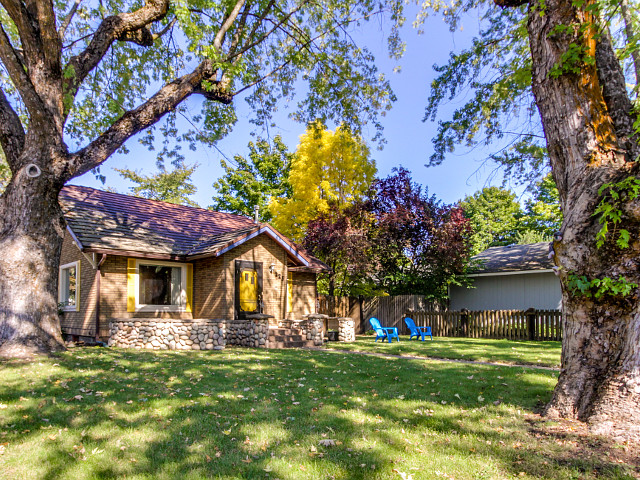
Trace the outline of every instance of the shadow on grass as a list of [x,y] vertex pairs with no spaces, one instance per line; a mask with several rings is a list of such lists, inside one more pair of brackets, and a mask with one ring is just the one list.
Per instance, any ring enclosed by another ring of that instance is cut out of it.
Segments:
[[[433,478],[450,468],[457,478],[492,478],[527,473],[532,478],[567,478],[593,467],[594,463],[569,456],[553,442],[540,442],[529,436],[522,414],[547,401],[555,382],[554,375],[525,369],[421,362],[312,351],[268,351],[229,349],[223,352],[156,353],[117,350],[81,349],[61,355],[57,359],[27,364],[8,363],[1,366],[0,403],[8,407],[1,410],[0,442],[8,445],[0,462],[7,478],[19,478],[32,471],[32,478],[207,478],[354,479],[399,478],[395,470],[418,478]],[[601,461],[596,465],[612,479],[621,472],[620,468]]]
[[376,342],[372,336],[358,336],[356,342],[351,344],[336,342],[330,342],[325,346],[330,349],[356,350],[370,352],[411,355],[435,358],[460,359],[475,361],[497,362],[509,364],[556,367],[560,364],[561,343],[549,341],[540,342],[526,341],[514,341],[502,339],[477,339],[445,337],[434,337],[433,341],[409,340],[409,336],[401,336],[401,342]]

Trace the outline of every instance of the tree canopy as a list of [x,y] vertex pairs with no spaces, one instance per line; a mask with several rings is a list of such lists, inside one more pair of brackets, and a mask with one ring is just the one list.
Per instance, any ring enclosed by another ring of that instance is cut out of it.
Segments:
[[288,151],[280,136],[275,136],[272,141],[261,139],[248,144],[249,154],[246,158],[240,155],[235,155],[232,161],[221,160],[221,164],[226,173],[213,184],[218,193],[213,198],[214,202],[210,208],[246,216],[252,216],[254,206],[259,206],[259,218],[266,223],[272,219],[272,215],[269,205],[272,199],[285,198],[291,198],[291,188],[289,177],[293,154]]
[[517,238],[523,213],[521,205],[517,200],[514,192],[498,187],[486,187],[479,191],[466,197],[460,202],[460,206],[464,212],[465,216],[470,219],[473,232],[471,238],[473,254],[476,254],[490,247],[517,243]]
[[171,203],[198,207],[199,204],[188,198],[198,190],[193,183],[191,178],[198,165],[196,164],[189,166],[181,163],[172,170],[168,171],[161,165],[158,172],[152,175],[142,175],[140,172],[127,169],[120,169],[114,168],[122,177],[136,183],[137,185],[129,188],[134,196],[163,201]]
[[309,222],[303,245],[313,254],[329,264],[334,270],[327,275],[328,294],[422,294],[432,298],[443,299],[447,294],[447,285],[451,282],[457,283],[464,277],[471,252],[469,240],[471,226],[460,208],[443,204],[412,180],[410,172],[401,167],[385,178],[375,181],[367,198],[343,210],[334,209]]
[[333,131],[329,130],[322,124],[313,122],[301,137],[293,159],[289,173],[289,183],[291,187],[291,194],[289,198],[274,198],[270,205],[274,226],[290,237],[299,241],[303,238],[308,222],[320,214],[326,214],[332,209],[342,210],[363,198],[373,182],[377,170],[374,162],[369,156],[369,149],[363,140],[346,125],[342,124]]

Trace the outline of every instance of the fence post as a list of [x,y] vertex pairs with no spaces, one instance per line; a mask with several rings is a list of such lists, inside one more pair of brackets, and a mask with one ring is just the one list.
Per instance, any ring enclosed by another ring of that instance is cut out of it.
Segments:
[[530,308],[524,312],[527,318],[528,334],[528,340],[535,340],[535,325],[537,316],[535,308]]
[[462,308],[460,312],[462,336],[464,337],[468,337],[469,318],[468,314],[468,310],[466,308]]

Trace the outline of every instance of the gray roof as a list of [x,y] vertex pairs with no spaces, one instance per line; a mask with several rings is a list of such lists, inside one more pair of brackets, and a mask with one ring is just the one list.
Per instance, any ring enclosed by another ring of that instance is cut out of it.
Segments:
[[479,261],[479,266],[474,269],[472,273],[490,273],[545,270],[551,269],[554,265],[552,260],[548,258],[549,248],[549,242],[541,242],[532,244],[503,246],[490,248],[473,257],[472,260]]

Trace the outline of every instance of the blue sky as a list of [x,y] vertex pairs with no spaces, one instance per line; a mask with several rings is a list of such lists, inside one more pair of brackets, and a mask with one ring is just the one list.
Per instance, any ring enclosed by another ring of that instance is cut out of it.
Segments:
[[[494,165],[481,165],[491,150],[478,148],[472,151],[462,148],[451,154],[441,166],[428,168],[424,166],[433,151],[431,140],[436,132],[437,122],[422,122],[432,79],[436,76],[432,66],[446,63],[450,51],[464,49],[478,29],[477,21],[468,16],[462,24],[463,29],[452,33],[440,16],[427,18],[424,35],[419,35],[410,26],[412,20],[409,16],[403,37],[407,43],[406,55],[398,62],[390,60],[386,54],[386,43],[379,22],[374,21],[364,25],[353,34],[375,54],[378,66],[390,80],[398,100],[383,120],[385,138],[387,142],[382,151],[371,148],[372,156],[376,161],[379,177],[388,176],[393,168],[401,165],[412,172],[414,180],[428,188],[429,192],[446,203],[452,203],[488,185],[500,185],[503,177],[492,175]],[[187,163],[191,164],[196,162],[200,165],[193,178],[198,190],[191,198],[203,207],[210,205],[214,190],[211,184],[224,173],[219,163],[223,157],[232,158],[235,154],[248,154],[247,143],[254,139],[249,135],[255,127],[248,122],[249,112],[244,100],[237,99],[238,122],[231,134],[217,144],[217,149],[200,145],[196,151],[185,153]],[[127,144],[130,154],[115,154],[102,166],[101,172],[107,179],[105,186],[90,173],[76,179],[70,183],[100,188],[111,187],[125,194],[132,183],[121,178],[112,168],[131,168],[148,175],[156,171],[154,152],[149,152],[133,138]],[[288,120],[286,109],[280,109],[274,121],[279,127],[268,130],[271,137],[280,134],[291,152],[295,150],[299,137],[304,131],[304,125]],[[444,107],[439,114],[443,117],[465,101],[463,96]],[[401,67],[401,73],[392,73],[396,64]],[[195,108],[199,99],[191,99]],[[264,136],[265,132],[257,132]]]

